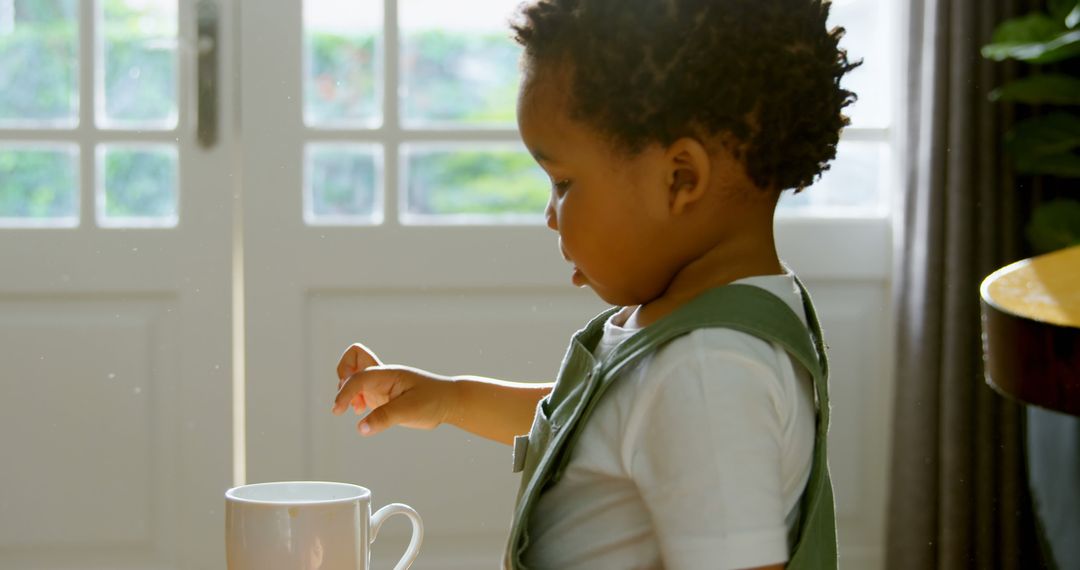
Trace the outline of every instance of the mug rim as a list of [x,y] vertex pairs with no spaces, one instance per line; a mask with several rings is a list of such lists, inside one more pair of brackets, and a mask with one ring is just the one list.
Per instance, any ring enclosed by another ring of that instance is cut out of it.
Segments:
[[[274,481],[270,482],[254,483],[236,486],[227,490],[225,494],[226,500],[239,503],[269,506],[294,505],[326,505],[346,503],[358,500],[370,499],[372,493],[369,489],[355,484],[329,481]],[[357,493],[351,496],[333,499],[317,500],[263,500],[240,497],[235,494],[242,489],[262,487],[270,487],[288,485],[310,485],[310,484],[339,486],[353,489]]]

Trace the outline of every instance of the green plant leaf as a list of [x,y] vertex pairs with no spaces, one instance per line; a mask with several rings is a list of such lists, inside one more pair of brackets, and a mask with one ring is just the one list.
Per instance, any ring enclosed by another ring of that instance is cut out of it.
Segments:
[[1074,57],[1080,56],[1080,30],[1073,30],[1061,33],[1048,41],[1040,42],[1007,42],[995,43],[984,46],[981,51],[983,57],[997,61],[1008,59],[1015,59],[1034,64],[1042,64],[1051,63]]
[[1050,175],[1065,178],[1080,178],[1080,155],[1073,153],[1055,153],[1057,154],[1036,155],[1017,157],[1016,162],[1017,170],[1022,173],[1037,175]]
[[1080,145],[1080,116],[1065,112],[1055,112],[1044,115],[1020,121],[1006,134],[1005,141],[1006,148],[1012,153],[1053,154],[1070,151]]
[[1005,148],[1015,159],[1017,168],[1020,172],[1032,174],[1047,174],[1065,177],[1080,176],[1080,158],[1074,153],[1075,149],[1080,148],[1080,116],[1064,112],[1056,112],[1018,122],[1005,136]]
[[1061,199],[1042,204],[1035,209],[1026,231],[1029,241],[1037,253],[1045,253],[1080,243],[1080,202],[1073,200],[1067,200]]
[[1075,7],[1072,10],[1065,18],[1065,24],[1069,29],[1076,28],[1079,23],[1080,25],[1080,2],[1079,1]]
[[989,97],[991,101],[1012,101],[1033,104],[1080,105],[1080,78],[1063,74],[1048,74],[1028,78],[1007,84],[992,91]]
[[1077,4],[1076,0],[1047,0],[1047,7],[1052,17],[1058,21],[1065,21],[1067,15],[1075,8]]
[[1055,19],[1042,12],[1034,12],[1024,16],[1004,21],[995,28],[992,37],[992,44],[1011,43],[1040,43],[1048,41],[1060,34],[1065,29],[1061,20]]

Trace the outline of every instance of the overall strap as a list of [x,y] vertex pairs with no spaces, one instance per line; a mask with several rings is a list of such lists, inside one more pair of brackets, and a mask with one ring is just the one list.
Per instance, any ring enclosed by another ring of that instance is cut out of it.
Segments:
[[807,319],[807,327],[811,336],[822,376],[826,380],[819,383],[815,375],[815,393],[818,400],[818,405],[823,416],[823,423],[828,427],[831,410],[828,388],[829,367],[827,353],[827,347],[824,341],[824,336],[815,307],[808,291],[800,279],[793,275],[795,282],[799,288],[805,315]]
[[799,522],[799,540],[786,566],[787,570],[834,569],[838,568],[838,546],[834,496],[828,464],[827,437],[831,412],[828,390],[828,380],[829,370],[824,339],[816,311],[809,295],[802,282],[796,276],[795,281],[801,293],[808,326],[815,348],[819,355],[821,379],[815,376],[815,388],[818,401],[818,426],[814,452],[812,475],[803,497],[803,510]]
[[813,373],[819,370],[819,354],[806,332],[807,328],[786,303],[768,291],[751,285],[733,284],[708,291],[619,345],[601,365],[601,374],[606,380],[615,377],[645,355],[673,339],[697,329],[719,327],[730,328],[781,344],[805,367]]
[[[575,418],[576,422],[586,421],[605,392],[623,372],[667,342],[700,328],[730,328],[779,344],[813,375],[820,415],[818,432],[823,433],[827,429],[829,418],[824,359],[824,351],[818,349],[822,337],[815,316],[806,315],[812,330],[808,336],[807,328],[786,303],[768,291],[751,285],[731,284],[704,293],[672,313],[632,336],[615,348],[609,356],[600,363],[583,412]],[[569,459],[568,452],[561,457],[554,474],[554,480],[560,479]],[[572,449],[583,430],[573,429],[566,447]],[[804,289],[804,306],[810,306]]]

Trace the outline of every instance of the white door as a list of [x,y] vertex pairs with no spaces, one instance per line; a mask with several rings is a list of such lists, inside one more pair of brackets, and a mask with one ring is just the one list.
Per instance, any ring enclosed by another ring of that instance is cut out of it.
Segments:
[[[439,0],[215,0],[219,13],[217,53],[218,139],[210,148],[198,144],[196,96],[197,2],[173,0],[0,0],[0,453],[0,568],[223,568],[223,491],[233,483],[303,478],[348,481],[372,487],[376,504],[404,501],[420,509],[429,529],[418,568],[492,568],[498,560],[517,483],[506,448],[447,428],[428,433],[399,429],[370,440],[356,436],[353,421],[329,415],[337,357],[350,342],[365,341],[385,358],[446,373],[475,373],[513,379],[551,380],[570,334],[603,306],[589,292],[575,290],[540,215],[547,184],[522,151],[513,123],[516,54],[504,28],[513,0],[471,0],[467,10]],[[836,0],[836,20],[856,23],[845,41],[874,64],[851,81],[864,98],[833,171],[815,188],[788,201],[778,226],[781,254],[808,282],[824,317],[833,357],[834,430],[831,448],[845,566],[881,568],[887,447],[890,234],[887,201],[891,168],[889,25],[894,6],[889,0]],[[407,523],[391,520],[374,550],[380,568],[405,547]]]
[[[246,343],[247,480],[320,479],[352,482],[372,488],[376,505],[400,501],[418,508],[428,528],[418,568],[490,568],[498,565],[518,480],[511,474],[509,449],[445,427],[431,433],[397,429],[369,440],[358,437],[353,420],[329,415],[339,354],[352,342],[364,341],[388,362],[413,365],[448,374],[472,373],[519,380],[551,381],[571,333],[604,306],[588,292],[573,289],[553,235],[540,221],[548,185],[520,147],[513,119],[517,51],[504,24],[517,0],[473,0],[466,6],[438,0],[263,0],[243,6],[241,37]],[[889,297],[891,236],[887,202],[892,169],[888,79],[893,70],[886,30],[896,4],[869,0],[836,2],[835,19],[860,24],[848,34],[848,45],[875,64],[850,79],[864,96],[833,171],[814,189],[786,201],[778,229],[782,256],[808,281],[822,314],[833,353],[834,430],[831,448],[845,566],[881,567],[887,433]],[[384,567],[404,549],[409,525],[396,520],[380,534],[374,557]]]
[[[221,127],[216,145],[204,149],[196,140],[195,61],[196,3],[173,0],[0,0],[0,569],[220,568],[221,564],[222,491],[232,483],[231,368],[232,131]],[[220,124],[231,125],[231,109],[218,107]],[[231,79],[226,75],[218,93],[231,93]],[[228,66],[227,50],[218,52],[222,69]]]

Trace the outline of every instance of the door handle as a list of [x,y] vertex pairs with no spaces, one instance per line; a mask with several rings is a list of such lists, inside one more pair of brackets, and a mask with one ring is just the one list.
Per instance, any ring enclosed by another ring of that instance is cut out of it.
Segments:
[[201,147],[209,149],[216,144],[218,136],[218,99],[219,87],[218,83],[219,27],[219,8],[216,0],[199,0],[196,7],[197,23],[197,37],[196,44],[197,66],[197,139]]

